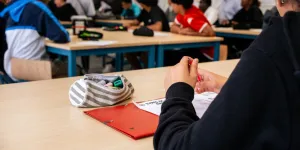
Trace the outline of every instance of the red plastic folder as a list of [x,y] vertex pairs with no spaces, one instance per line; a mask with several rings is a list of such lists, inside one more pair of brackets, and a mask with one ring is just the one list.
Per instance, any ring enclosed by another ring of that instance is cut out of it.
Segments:
[[155,132],[157,128],[158,124],[159,117],[155,115],[142,110],[136,107],[134,104],[130,103],[130,104],[126,105],[111,107],[101,108],[89,111],[85,111],[86,114],[99,121],[125,134],[136,140],[154,135]]

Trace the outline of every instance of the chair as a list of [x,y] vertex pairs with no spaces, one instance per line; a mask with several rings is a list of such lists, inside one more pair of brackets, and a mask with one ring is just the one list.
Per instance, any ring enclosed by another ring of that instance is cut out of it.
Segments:
[[11,67],[12,75],[16,78],[20,80],[31,81],[43,80],[47,80],[52,79],[52,72],[51,63],[50,61],[34,60],[29,60],[16,58],[12,58],[11,61]]

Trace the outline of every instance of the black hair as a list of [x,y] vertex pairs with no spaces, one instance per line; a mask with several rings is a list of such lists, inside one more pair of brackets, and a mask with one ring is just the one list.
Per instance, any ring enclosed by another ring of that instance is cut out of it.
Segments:
[[132,0],[122,0],[122,2],[127,3],[132,3]]
[[211,0],[202,0],[208,5],[206,6],[211,6],[212,2]]
[[137,0],[138,2],[143,4],[147,6],[151,6],[151,7],[159,5],[158,4],[158,0]]
[[261,2],[258,0],[253,0],[252,5],[253,6],[261,7],[260,6]]
[[186,9],[188,9],[192,7],[193,5],[193,0],[171,0],[171,2],[177,4],[181,5]]

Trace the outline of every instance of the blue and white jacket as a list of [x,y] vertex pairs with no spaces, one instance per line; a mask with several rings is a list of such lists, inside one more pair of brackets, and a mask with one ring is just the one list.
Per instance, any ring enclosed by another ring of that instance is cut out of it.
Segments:
[[6,20],[6,32],[5,30],[7,46],[8,47],[5,53],[4,60],[4,67],[7,74],[11,76],[11,67],[10,60],[12,57],[33,60],[40,60],[48,57],[46,53],[45,44],[44,38],[46,37],[55,42],[60,43],[66,43],[70,41],[69,35],[66,30],[55,17],[45,4],[37,0],[13,0],[10,5],[3,10],[0,14],[0,17],[4,17]]

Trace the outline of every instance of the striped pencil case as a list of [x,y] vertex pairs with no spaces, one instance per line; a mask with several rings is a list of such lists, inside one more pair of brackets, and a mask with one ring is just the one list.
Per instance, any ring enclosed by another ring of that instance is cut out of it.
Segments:
[[132,85],[123,75],[109,76],[102,75],[98,74],[87,74],[81,79],[73,83],[69,91],[69,98],[72,105],[76,107],[84,108],[101,107],[106,106],[110,106],[126,100],[130,98],[133,94],[134,93],[134,89]]

